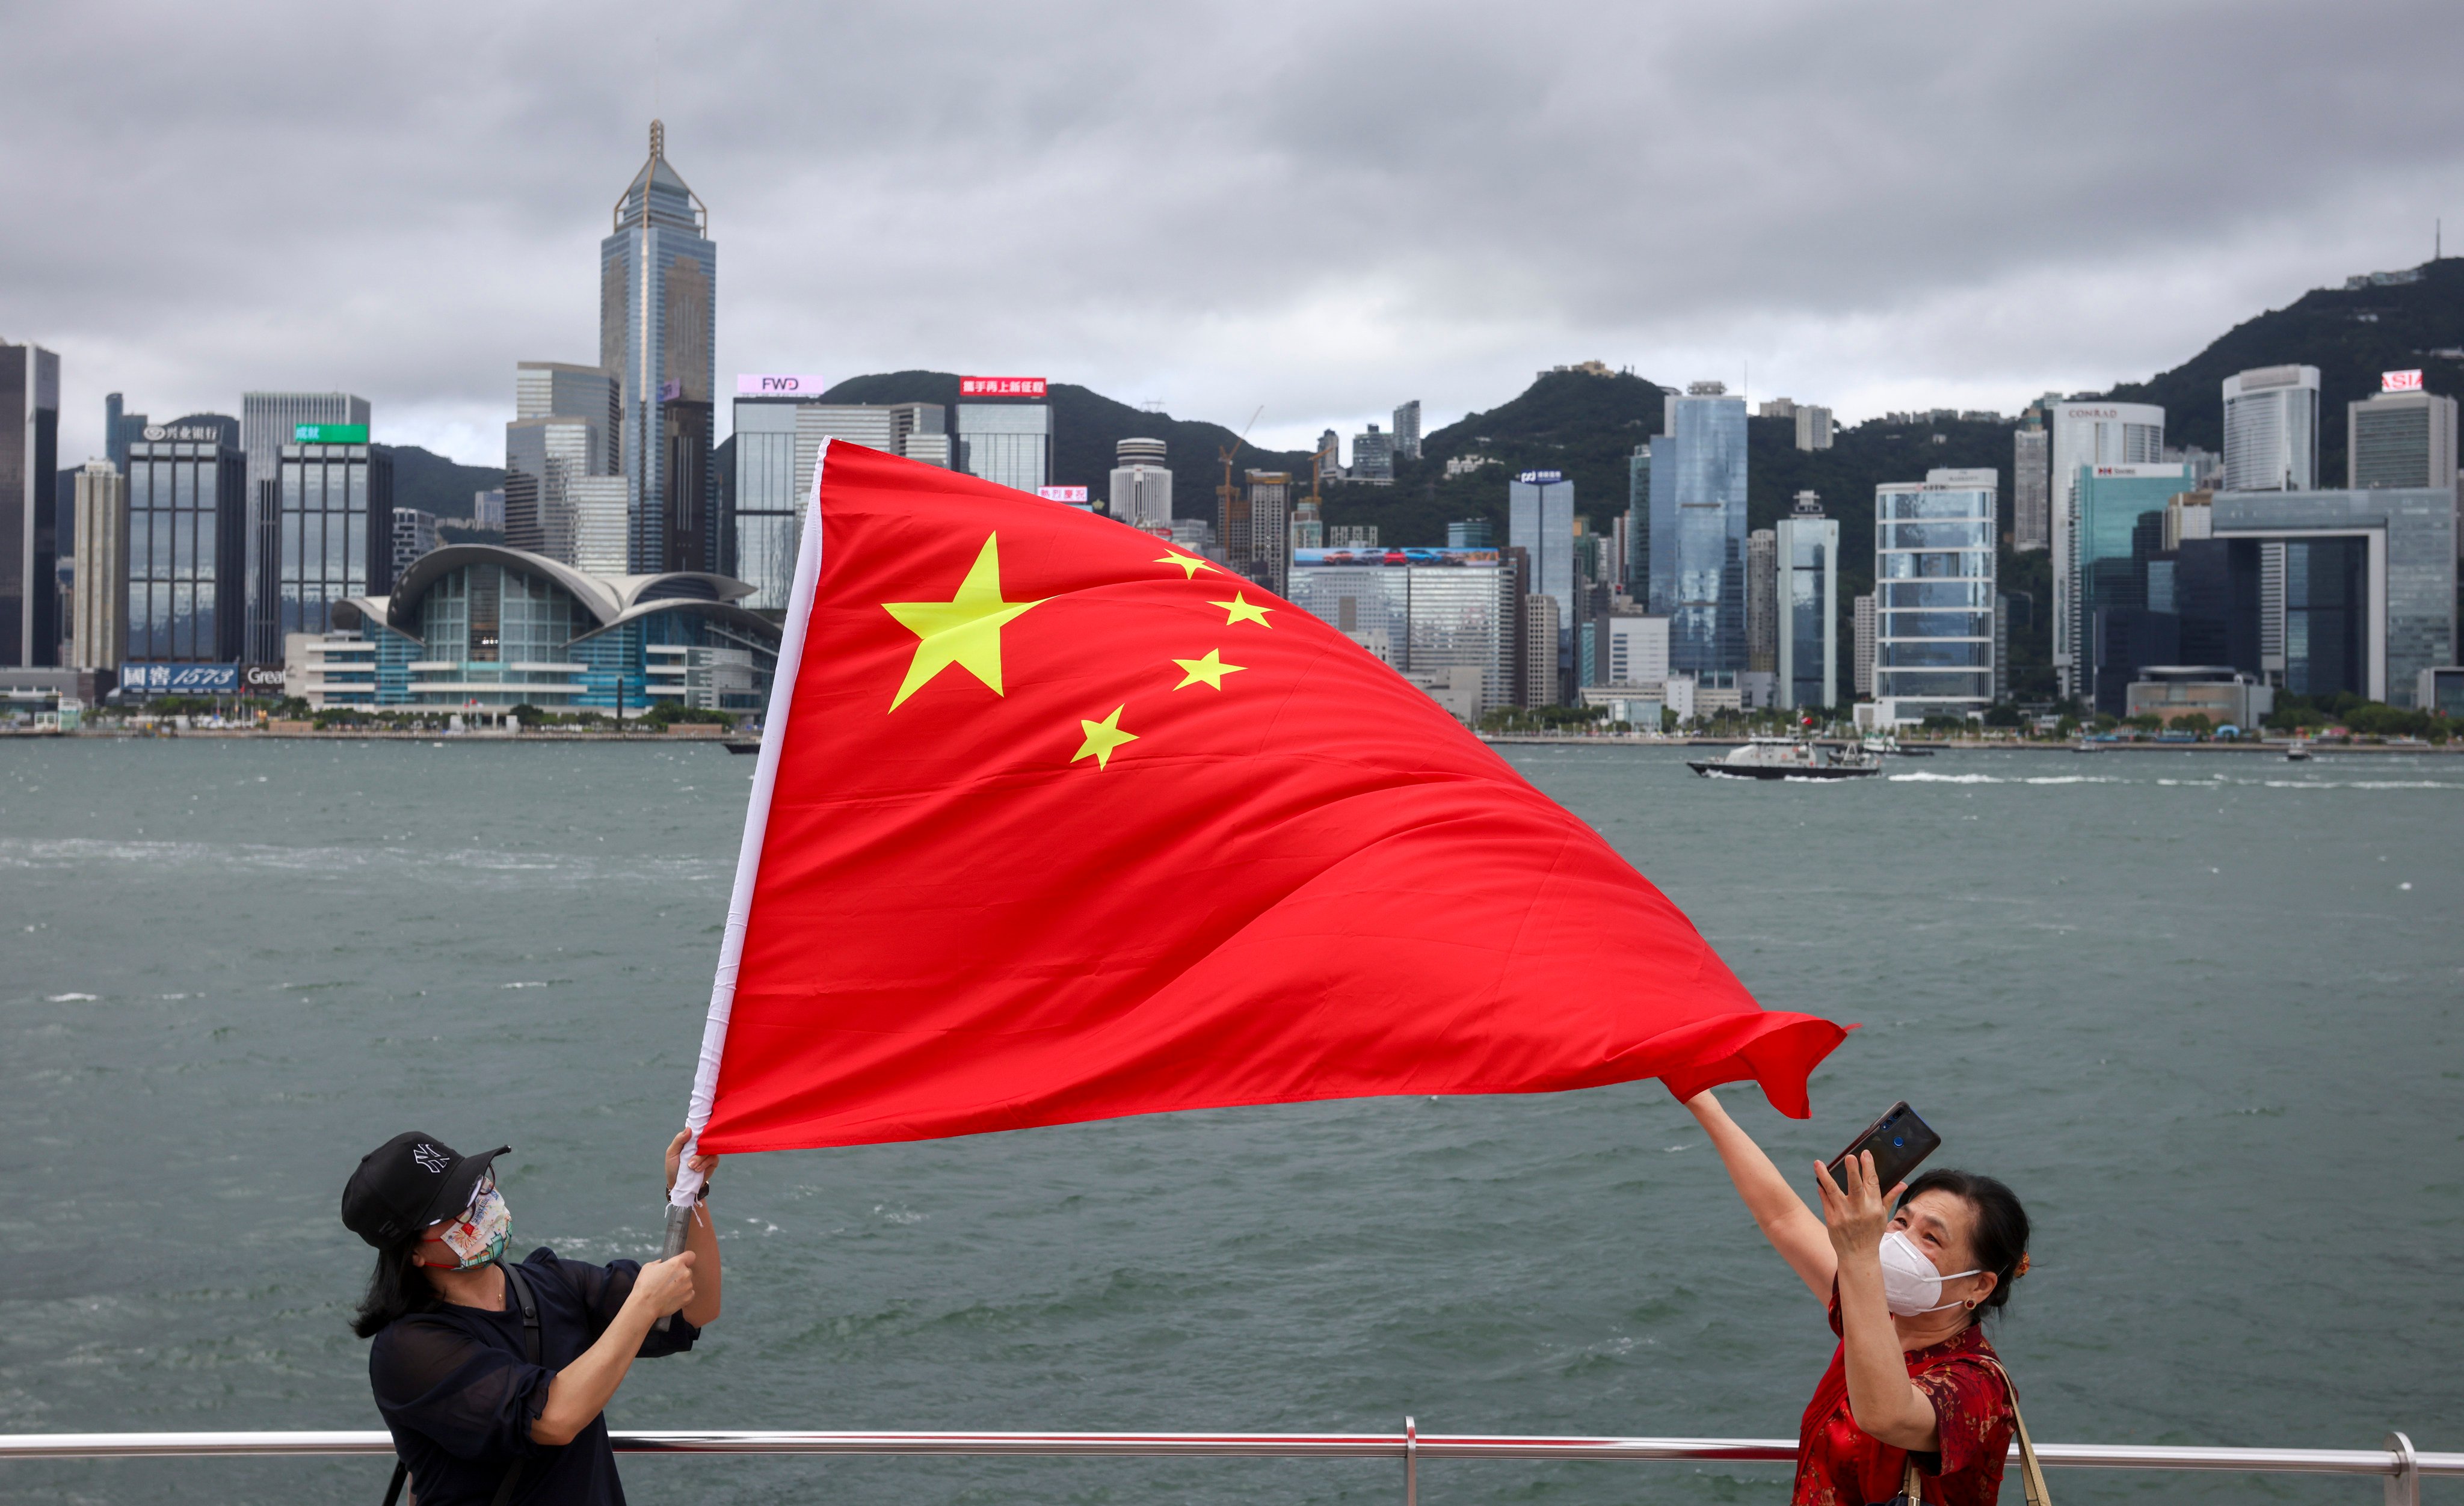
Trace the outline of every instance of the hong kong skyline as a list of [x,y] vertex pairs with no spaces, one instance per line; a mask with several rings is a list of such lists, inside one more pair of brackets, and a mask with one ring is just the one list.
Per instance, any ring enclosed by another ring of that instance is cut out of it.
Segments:
[[891,12],[462,6],[343,18],[297,7],[106,6],[12,16],[0,54],[0,185],[19,208],[0,243],[0,334],[62,353],[62,464],[100,451],[103,393],[159,417],[235,406],[244,388],[344,388],[374,402],[381,439],[496,464],[516,360],[597,359],[596,247],[656,116],[720,246],[716,370],[856,373],[910,367],[1043,375],[1235,426],[1263,404],[1257,437],[1282,447],[1421,399],[1429,429],[1511,396],[1538,367],[1582,360],[1830,404],[1848,422],[1906,405],[2015,409],[2041,391],[2095,389],[2175,364],[2238,321],[2352,273],[2418,264],[2464,197],[2458,33],[2431,5],[2347,7],[2334,27],[2297,6],[2086,6],[2034,23],[1954,8],[1292,7],[1228,12],[1065,5],[1029,13],[922,5]]

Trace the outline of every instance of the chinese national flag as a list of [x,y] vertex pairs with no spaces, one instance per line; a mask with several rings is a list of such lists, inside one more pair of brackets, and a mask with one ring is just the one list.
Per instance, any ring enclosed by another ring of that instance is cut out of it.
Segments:
[[1751,1077],[1786,1113],[1805,1115],[1807,1073],[1843,1037],[1826,1019],[1761,1010],[1681,912],[1587,826],[1534,789],[1432,700],[1334,629],[1254,584],[1121,524],[962,475],[834,442],[824,452],[798,595],[810,608],[788,626],[738,881],[732,996],[723,959],[696,1100],[704,1151],[728,1152],[902,1141],[1181,1109],[1374,1095],[1542,1092],[1659,1076],[1677,1094]]

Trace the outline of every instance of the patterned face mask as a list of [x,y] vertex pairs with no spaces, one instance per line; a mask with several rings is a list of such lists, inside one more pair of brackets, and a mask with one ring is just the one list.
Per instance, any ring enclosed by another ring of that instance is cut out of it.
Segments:
[[457,1257],[460,1263],[448,1269],[468,1272],[498,1260],[507,1246],[510,1230],[510,1212],[490,1170],[475,1187],[473,1204],[462,1213],[443,1225],[440,1236],[441,1243]]

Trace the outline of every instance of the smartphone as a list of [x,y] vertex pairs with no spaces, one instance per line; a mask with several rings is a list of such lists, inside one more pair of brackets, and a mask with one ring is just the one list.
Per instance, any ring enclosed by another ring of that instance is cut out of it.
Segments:
[[1829,1168],[1835,1180],[1844,1183],[1845,1162],[1859,1152],[1872,1151],[1880,1189],[1886,1193],[1941,1146],[1941,1138],[1903,1101],[1893,1105],[1831,1162]]

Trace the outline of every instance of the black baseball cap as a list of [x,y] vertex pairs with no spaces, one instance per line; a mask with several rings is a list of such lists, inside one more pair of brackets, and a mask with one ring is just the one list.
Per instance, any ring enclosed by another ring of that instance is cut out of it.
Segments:
[[467,1209],[478,1181],[497,1156],[511,1149],[505,1146],[477,1156],[462,1157],[436,1137],[417,1131],[398,1135],[363,1157],[343,1190],[341,1208],[342,1223],[369,1245],[382,1250],[415,1235],[421,1231]]

